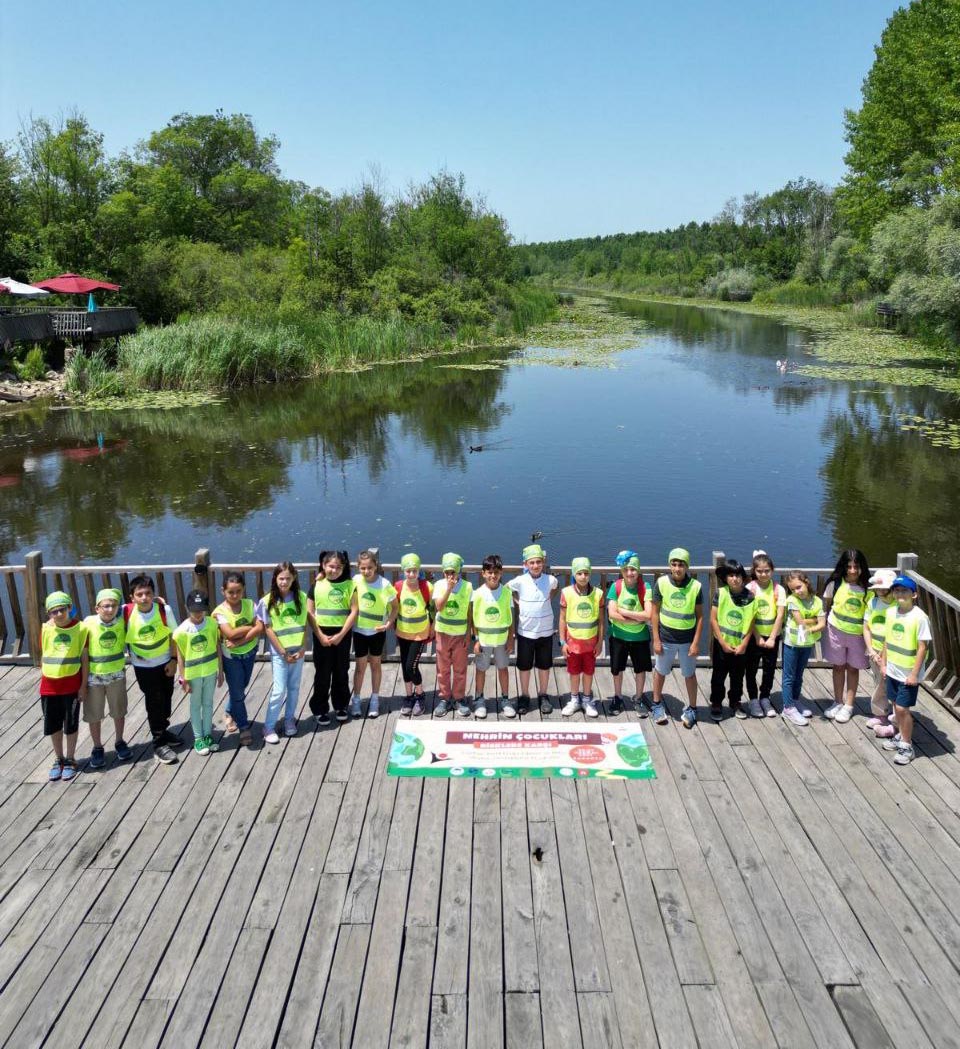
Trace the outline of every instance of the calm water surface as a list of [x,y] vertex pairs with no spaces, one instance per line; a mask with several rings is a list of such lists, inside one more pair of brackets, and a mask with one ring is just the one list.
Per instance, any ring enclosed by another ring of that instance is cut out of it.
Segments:
[[717,549],[745,560],[761,545],[781,563],[828,564],[845,544],[862,546],[872,565],[890,564],[900,549],[919,553],[921,572],[960,593],[955,541],[960,513],[960,456],[899,428],[898,412],[955,418],[955,402],[933,391],[823,382],[776,370],[777,359],[803,360],[806,335],[766,318],[688,307],[618,301],[610,305],[638,319],[637,346],[611,358],[612,367],[561,368],[524,363],[519,354],[493,353],[504,366],[479,370],[492,354],[478,352],[426,364],[392,366],[281,388],[251,390],[216,405],[167,411],[87,412],[38,408],[0,418],[0,558],[11,563],[38,547],[48,563],[162,563],[191,561],[196,548],[208,545],[217,561],[311,560],[322,546],[377,546],[391,562],[413,548],[429,561],[454,548],[473,561],[494,550],[513,561],[536,530],[556,564],[582,553],[607,564],[624,545],[638,550],[644,562],[661,563],[672,545],[683,544],[701,564]]

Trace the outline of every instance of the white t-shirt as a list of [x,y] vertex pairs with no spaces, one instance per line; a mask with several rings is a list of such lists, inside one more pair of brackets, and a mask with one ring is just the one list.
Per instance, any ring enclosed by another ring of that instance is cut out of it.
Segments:
[[507,586],[518,598],[518,613],[517,628],[518,634],[531,639],[550,636],[554,633],[554,614],[550,595],[559,588],[556,576],[544,574],[535,579],[527,572],[509,581]]
[[[914,618],[918,621],[918,641],[925,641],[929,645],[932,638],[928,617],[922,610],[915,606],[907,614],[901,614],[898,610],[895,615],[902,623]],[[886,674],[895,680],[905,682],[909,675],[909,671],[899,666],[888,658],[886,665]],[[923,681],[927,668],[926,660],[917,675],[917,682]],[[889,635],[889,629],[885,632]]]

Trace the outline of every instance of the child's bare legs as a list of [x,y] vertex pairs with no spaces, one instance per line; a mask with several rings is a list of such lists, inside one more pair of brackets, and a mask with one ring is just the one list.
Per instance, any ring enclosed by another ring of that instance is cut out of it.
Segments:
[[497,673],[501,696],[509,696],[509,668],[499,668]]
[[484,691],[486,670],[476,669],[475,674],[475,686],[474,691],[476,699],[484,699]]
[[581,681],[582,685],[581,690],[582,694],[587,695],[592,694],[592,689],[593,675],[585,673],[581,675]]
[[581,691],[581,682],[585,675],[579,674],[569,674],[570,693],[571,697],[577,696]]
[[902,740],[905,744],[912,745],[912,735],[914,719],[912,714],[912,710],[908,707],[895,706],[894,709],[897,716],[898,731]]
[[379,693],[382,677],[382,657],[378,656],[369,656],[371,679],[371,695],[379,695]]
[[353,685],[354,695],[359,699],[361,695],[367,665],[369,661],[369,657],[365,656],[361,657],[357,656],[355,662],[354,680]]
[[115,728],[115,740],[124,740],[125,717],[115,717],[113,720]]
[[645,690],[646,671],[642,671],[638,673],[635,672],[635,697],[637,701],[641,700]]
[[56,759],[61,762],[74,759],[76,745],[78,734],[77,732],[64,736],[62,729],[50,735],[51,744],[53,748]]
[[832,671],[834,699],[837,704],[853,707],[859,680],[859,670],[848,665],[834,666]]
[[655,669],[653,675],[653,701],[655,705],[663,703],[662,696],[665,681],[665,676]]
[[[93,747],[98,748],[102,746],[102,721],[88,723],[89,730]],[[119,730],[116,737],[122,739],[122,734]]]
[[695,673],[691,676],[684,678],[684,682],[687,694],[688,706],[692,708],[696,708],[698,699],[696,678]]
[[871,714],[875,717],[882,718],[886,716],[890,709],[890,705],[887,696],[885,680],[883,674],[877,674],[877,683],[871,697]]

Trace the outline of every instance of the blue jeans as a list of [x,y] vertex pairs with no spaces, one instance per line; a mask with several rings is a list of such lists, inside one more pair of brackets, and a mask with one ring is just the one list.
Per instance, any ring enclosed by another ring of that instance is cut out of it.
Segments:
[[225,709],[226,713],[233,719],[239,730],[243,730],[249,726],[249,720],[245,704],[245,693],[250,681],[256,660],[257,652],[256,648],[243,655],[227,657],[224,653],[223,664],[224,674],[229,694]]
[[784,708],[794,706],[800,696],[804,671],[813,651],[813,646],[807,647],[796,647],[784,644],[783,649],[782,672],[782,700]]
[[303,666],[303,659],[289,663],[280,655],[272,651],[271,656],[273,683],[264,723],[265,729],[270,730],[276,726],[280,713],[280,709],[285,697],[284,712],[285,719],[295,718]]

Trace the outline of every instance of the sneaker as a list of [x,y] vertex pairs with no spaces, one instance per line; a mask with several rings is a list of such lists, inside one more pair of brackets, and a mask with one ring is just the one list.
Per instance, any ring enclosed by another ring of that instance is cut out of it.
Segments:
[[421,716],[424,712],[425,709],[424,704],[424,695],[415,695],[412,711],[412,715],[415,717]]
[[198,737],[194,743],[194,752],[201,756],[208,756],[211,752],[208,739],[207,737]]
[[461,717],[470,717],[471,713],[471,708],[466,699],[464,699],[457,702],[457,715]]
[[619,715],[625,708],[624,702],[621,696],[615,694],[611,699],[608,710],[610,715]]
[[808,719],[811,719],[813,716],[813,712],[809,707],[804,706],[799,708],[802,715]]
[[879,738],[892,739],[896,734],[896,730],[894,726],[889,724],[884,723],[874,728],[875,736]]
[[739,702],[735,704],[731,704],[731,709],[737,719],[745,719],[749,717],[749,709]]
[[596,718],[599,716],[599,712],[596,701],[592,695],[586,695],[583,700],[583,706],[586,717],[591,718]]
[[713,722],[720,722],[723,717],[722,707],[716,706],[711,706],[710,715]]
[[380,701],[379,696],[371,696],[369,703],[367,717],[375,720],[379,715],[379,711]]
[[279,744],[280,739],[274,727],[269,727],[264,726],[264,734],[263,738],[265,743],[270,744]]
[[750,699],[748,705],[748,712],[750,717],[757,718],[761,718],[765,716],[759,699]]
[[517,711],[513,701],[508,697],[501,697],[501,712],[503,716],[509,719],[514,719],[517,715]]
[[132,752],[127,743],[124,740],[120,739],[115,742],[115,752],[118,761],[123,762],[130,760],[132,757]]
[[874,716],[867,719],[865,723],[867,727],[874,728],[874,729],[887,723],[885,717],[880,717]]
[[62,776],[63,767],[61,762],[59,760],[55,760],[48,773],[48,781],[52,782],[59,781]]
[[218,752],[220,748],[219,743],[212,735],[205,737],[210,751],[212,753]]
[[833,720],[838,724],[844,724],[850,721],[853,716],[854,710],[852,706],[843,705],[836,713]]
[[435,705],[434,712],[434,717],[445,717],[451,708],[451,703],[444,699],[440,699]]
[[157,761],[164,764],[174,764],[178,762],[178,758],[169,745],[162,742],[157,742],[154,747],[154,756]]
[[160,740],[163,744],[174,749],[182,747],[184,745],[184,741],[178,736],[172,733],[168,730],[165,730],[161,735]]
[[361,701],[359,696],[352,696],[349,706],[349,715],[355,718],[360,718],[362,715]]
[[105,763],[105,754],[103,746],[93,747],[88,762],[88,768],[93,769],[99,769],[104,767]]
[[517,714],[524,715],[529,712],[530,700],[529,696],[525,695],[520,695],[517,706]]
[[580,695],[571,695],[570,700],[561,708],[561,716],[568,717],[580,712],[583,708]]
[[886,718],[887,722],[891,724],[895,724],[895,713],[891,712]]
[[486,718],[487,714],[487,707],[484,699],[480,698],[475,701],[473,708],[473,713],[476,718],[481,720]]
[[71,780],[76,776],[77,772],[75,761],[69,758],[64,758],[62,763],[61,776],[61,781],[67,781]]
[[297,723],[295,718],[286,718],[284,724],[284,735],[287,737],[295,737],[297,734]]
[[884,740],[882,744],[883,749],[893,751],[898,750],[903,743],[902,739],[899,732],[892,737]]
[[553,704],[548,694],[542,694],[538,696],[539,705],[539,709],[542,716],[550,716],[553,712]]
[[796,706],[784,706],[782,713],[782,717],[792,724],[800,726],[805,726],[809,724],[808,720]]
[[656,724],[663,725],[667,724],[669,721],[669,717],[664,703],[660,702],[661,703],[654,703],[652,707],[652,716]]
[[649,715],[649,711],[642,695],[636,695],[633,699],[635,710],[639,719],[646,719]]
[[837,715],[843,708],[843,704],[833,703],[824,713],[824,717],[831,720],[835,719]]
[[769,697],[761,697],[759,701],[762,711],[765,717],[770,718],[776,717],[777,713],[773,707]]
[[[331,723],[331,718],[329,712],[322,712],[315,717],[315,729],[329,726]],[[346,716],[344,712],[343,720],[346,720]]]
[[334,711],[334,716],[337,722],[342,723],[349,721],[349,716],[348,712],[344,709],[339,709]]
[[413,708],[413,700],[412,696],[407,696],[403,701],[400,710],[400,715],[403,717],[408,717],[412,714]]
[[696,723],[697,719],[696,710],[693,708],[688,706],[683,709],[680,720],[684,728],[688,729],[692,729]]
[[893,760],[897,765],[907,765],[914,759],[915,755],[914,748],[909,744],[902,744],[897,750]]

